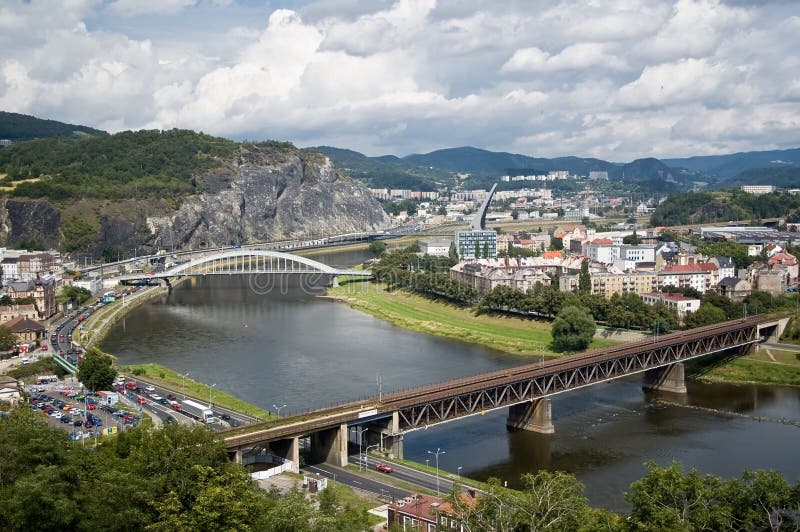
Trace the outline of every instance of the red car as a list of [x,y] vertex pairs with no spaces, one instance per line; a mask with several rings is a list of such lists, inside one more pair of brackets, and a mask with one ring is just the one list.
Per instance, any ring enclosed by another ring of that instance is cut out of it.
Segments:
[[48,348],[47,344],[42,344],[41,346],[41,350],[43,351],[47,351],[48,349]]
[[391,473],[393,472],[393,468],[385,464],[379,464],[374,468],[378,471],[385,473]]

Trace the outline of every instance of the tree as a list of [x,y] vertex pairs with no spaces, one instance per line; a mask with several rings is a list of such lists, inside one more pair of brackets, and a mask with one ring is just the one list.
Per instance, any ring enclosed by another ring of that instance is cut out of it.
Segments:
[[484,259],[488,259],[489,257],[489,247],[488,242],[485,242],[483,246],[483,255],[482,255]]
[[638,235],[635,229],[634,229],[633,233],[630,235],[624,237],[623,240],[623,244],[630,245],[637,245],[641,244],[642,240],[641,239]]
[[586,349],[591,342],[596,329],[596,325],[594,320],[588,312],[582,308],[575,306],[564,306],[558,314],[553,323],[551,329],[551,334],[553,338],[553,348],[557,351],[577,351]]
[[455,242],[451,242],[449,250],[448,255],[451,261],[455,262],[453,263],[458,263],[459,259],[459,258]]
[[589,272],[589,262],[587,258],[582,261],[579,277],[579,294],[583,295],[590,294],[592,287],[591,276]]
[[92,296],[91,292],[84,288],[72,286],[63,286],[61,290],[56,297],[58,302],[64,304],[71,302],[77,306],[81,305],[93,297]]
[[116,375],[116,371],[112,367],[112,358],[93,348],[87,351],[84,357],[78,364],[78,378],[89,390],[96,391],[109,389]]
[[725,312],[721,309],[709,303],[703,302],[697,311],[686,315],[684,322],[688,328],[693,328],[722,322],[726,320]]
[[479,259],[481,255],[480,250],[480,244],[476,239],[474,246],[474,259]]
[[373,240],[369,245],[368,249],[370,253],[377,257],[381,256],[385,252],[387,247],[385,242],[381,240]]
[[0,351],[9,351],[17,345],[18,341],[17,335],[10,329],[4,325],[0,325]]

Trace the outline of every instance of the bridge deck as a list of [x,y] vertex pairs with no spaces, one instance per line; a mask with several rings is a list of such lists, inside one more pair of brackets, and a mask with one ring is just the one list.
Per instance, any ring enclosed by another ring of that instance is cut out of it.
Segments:
[[[376,407],[380,415],[398,411],[404,419],[402,431],[414,430],[441,420],[441,414],[450,415],[460,409],[458,417],[479,412],[484,405],[487,410],[526,401],[584,385],[611,379],[757,342],[759,324],[773,322],[774,318],[758,316],[661,336],[656,340],[649,340],[580,353],[546,361],[448,381],[384,395],[379,402],[377,397],[368,400],[351,402],[302,414],[301,420],[278,426],[254,425],[224,438],[230,447],[302,434],[358,420],[358,413]],[[496,393],[494,397],[489,397],[488,392]],[[636,363],[632,362],[637,357],[642,360]]]

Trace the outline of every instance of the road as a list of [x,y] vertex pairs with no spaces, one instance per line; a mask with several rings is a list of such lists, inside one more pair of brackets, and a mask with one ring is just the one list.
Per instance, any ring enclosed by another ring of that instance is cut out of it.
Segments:
[[[437,491],[437,484],[436,475],[401,464],[385,461],[369,456],[367,460],[367,467],[371,474],[357,472],[323,463],[314,465],[305,466],[302,470],[309,474],[317,474],[340,482],[351,487],[377,494],[390,496],[395,499],[404,497],[412,493],[406,489],[394,486],[389,479],[401,481],[435,492]],[[439,492],[442,497],[452,491],[454,482],[444,476],[439,476]],[[385,474],[376,471],[375,466],[382,463],[389,465],[393,468],[393,472]],[[357,466],[359,462],[358,454],[347,457],[350,463]],[[375,479],[373,475],[386,475],[387,481]]]
[[390,484],[369,478],[365,476],[337,467],[326,464],[319,464],[303,467],[301,472],[309,476],[319,475],[342,483],[353,488],[363,490],[378,495],[390,497],[393,499],[402,498],[409,495],[410,491],[396,487]]

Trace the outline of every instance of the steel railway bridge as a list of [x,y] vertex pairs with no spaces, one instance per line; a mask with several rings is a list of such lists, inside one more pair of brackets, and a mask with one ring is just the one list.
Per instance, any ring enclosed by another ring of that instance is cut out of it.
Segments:
[[638,373],[644,373],[644,389],[685,394],[683,362],[712,354],[733,354],[744,351],[767,336],[781,335],[789,318],[755,316],[604,349],[593,350],[569,356],[430,385],[336,406],[224,433],[226,446],[237,459],[253,449],[265,449],[299,463],[299,438],[310,437],[312,459],[343,465],[347,463],[350,427],[360,426],[358,445],[362,434],[367,431],[366,445],[375,444],[391,456],[402,456],[402,434],[433,425],[508,407],[509,413],[507,424],[509,428],[554,433],[549,397],[572,390]]
[[313,274],[329,276],[335,285],[339,276],[361,277],[366,278],[373,274],[368,270],[339,269],[305,257],[273,250],[255,249],[249,248],[243,249],[233,248],[197,256],[191,260],[173,265],[160,271],[135,273],[118,277],[120,282],[127,282],[152,279],[166,279],[188,276],[226,275],[273,274],[284,275]]

